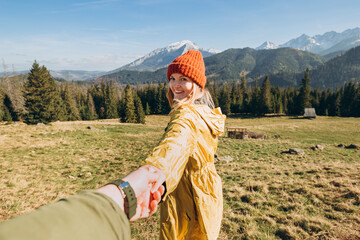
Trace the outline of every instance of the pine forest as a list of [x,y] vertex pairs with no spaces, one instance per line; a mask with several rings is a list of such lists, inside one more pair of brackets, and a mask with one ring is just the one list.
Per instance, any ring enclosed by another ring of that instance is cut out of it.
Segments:
[[[23,121],[29,124],[46,123],[57,121],[66,121],[120,118],[120,122],[133,123],[145,123],[145,115],[156,114],[167,114],[171,111],[166,95],[168,91],[167,81],[154,84],[140,85],[118,84],[111,80],[101,80],[92,84],[79,84],[71,82],[55,81],[45,66],[41,66],[35,61],[29,74],[21,80],[19,76],[2,78],[0,88],[0,121]],[[271,79],[268,75],[262,79],[255,79],[255,83],[249,86],[244,73],[238,81],[216,83],[216,79],[209,81],[206,87],[211,93],[216,107],[220,107],[226,116],[237,115],[262,116],[267,114],[282,115],[292,115],[296,116],[304,114],[304,108],[315,108],[316,114],[326,116],[360,117],[360,83],[349,81],[340,88],[334,90],[330,89],[324,90],[310,88],[311,77],[308,68],[306,69],[299,87],[275,87],[271,85]]]

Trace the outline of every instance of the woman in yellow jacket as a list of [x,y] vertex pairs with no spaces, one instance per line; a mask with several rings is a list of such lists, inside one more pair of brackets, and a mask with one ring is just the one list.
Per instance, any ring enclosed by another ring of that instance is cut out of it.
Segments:
[[218,108],[214,110],[214,104],[208,91],[204,89],[206,81],[204,61],[201,52],[194,50],[190,50],[177,58],[168,66],[167,77],[169,81],[169,90],[167,96],[172,109],[170,113],[170,119],[164,135],[159,144],[143,163],[155,166],[166,175],[166,192],[163,198],[163,202],[160,206],[161,215],[160,224],[160,239],[217,239],[221,225],[223,206],[222,187],[221,180],[215,169],[214,158],[218,142],[217,137],[224,132],[225,117]]

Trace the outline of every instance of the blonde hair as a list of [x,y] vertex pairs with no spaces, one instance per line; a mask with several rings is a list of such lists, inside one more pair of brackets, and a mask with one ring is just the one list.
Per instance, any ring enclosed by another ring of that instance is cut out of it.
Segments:
[[174,108],[171,110],[175,110],[184,105],[199,104],[203,105],[207,105],[210,109],[214,109],[216,107],[215,106],[210,93],[207,89],[202,88],[197,84],[193,81],[193,86],[191,91],[189,95],[185,98],[180,100],[176,99],[174,99],[174,95],[170,88],[170,86],[167,93],[167,98],[171,108]]

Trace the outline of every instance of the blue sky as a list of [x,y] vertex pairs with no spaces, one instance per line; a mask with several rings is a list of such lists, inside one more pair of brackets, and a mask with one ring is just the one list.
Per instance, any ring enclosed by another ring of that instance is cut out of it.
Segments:
[[131,62],[152,51],[183,40],[190,40],[205,49],[212,48],[219,50],[231,48],[257,47],[267,40],[279,44],[284,43],[303,34],[312,36],[330,31],[340,32],[360,26],[360,1],[356,0],[218,0],[83,0],[0,0],[0,57],[2,62],[0,72],[6,65],[7,71],[29,70],[34,60],[52,70],[96,70],[109,71]]

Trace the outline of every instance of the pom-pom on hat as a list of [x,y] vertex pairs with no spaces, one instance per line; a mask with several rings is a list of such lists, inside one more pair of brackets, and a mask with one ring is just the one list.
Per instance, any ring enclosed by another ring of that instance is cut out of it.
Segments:
[[167,77],[170,82],[170,78],[171,74],[175,73],[179,73],[189,78],[199,85],[202,88],[204,88],[206,83],[205,68],[205,66],[201,52],[196,50],[189,50],[184,54],[178,57],[168,66],[167,73]]

